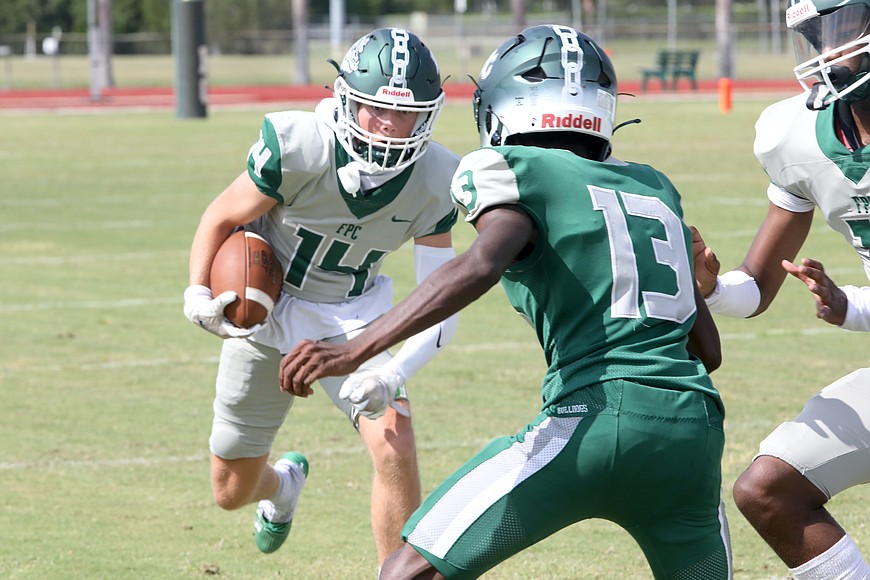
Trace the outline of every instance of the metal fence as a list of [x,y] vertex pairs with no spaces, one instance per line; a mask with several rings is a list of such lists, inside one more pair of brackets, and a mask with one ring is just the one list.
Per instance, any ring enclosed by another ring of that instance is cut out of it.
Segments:
[[[291,30],[218,30],[212,25],[206,32],[209,54],[210,82],[236,83],[236,78],[220,78],[221,56],[245,58],[254,55],[285,60],[295,73],[275,76],[271,70],[262,74],[252,67],[249,75],[237,81],[255,84],[269,83],[320,84],[334,73],[324,62],[326,58],[340,59],[352,41],[377,26],[402,26],[414,31],[432,48],[445,70],[450,71],[454,81],[476,73],[491,51],[504,39],[519,31],[509,15],[429,16],[418,14],[385,18],[377,22],[350,21],[342,29],[341,39],[331,38],[328,22],[314,22],[306,31],[308,42],[303,55]],[[675,24],[662,13],[659,18],[616,16],[579,26],[566,14],[554,13],[544,17],[528,16],[525,25],[559,23],[577,26],[598,41],[611,55],[623,79],[637,78],[640,67],[652,65],[655,52],[662,48],[690,48],[701,52],[697,78],[718,78],[720,52],[716,40],[716,28],[713,13],[682,14]],[[0,90],[78,86],[87,83],[87,35],[83,33],[63,33],[56,56],[46,58],[41,49],[44,40],[51,37],[51,32],[38,31],[35,38],[22,35],[0,35]],[[764,24],[753,14],[732,20],[732,78],[791,77],[790,43],[786,40],[784,26]],[[159,60],[172,54],[171,34],[167,33],[143,32],[134,34],[115,34],[112,39],[114,55],[149,55]],[[152,85],[170,82],[155,71],[151,76],[138,75],[132,82]]]
[[[562,23],[579,27],[601,44],[641,41],[664,44],[679,41],[714,42],[716,32],[713,13],[682,15],[674,25],[663,15],[658,18],[635,18],[616,16],[583,24],[572,21],[571,14],[552,13],[544,17],[527,16],[525,24]],[[479,46],[493,47],[493,39],[502,39],[518,31],[509,15],[494,15],[487,18],[451,15],[426,15],[418,14],[393,17],[376,22],[352,21],[343,26],[340,44],[344,47],[373,27],[391,25],[408,27],[433,46],[455,46],[457,42],[465,42],[473,51]],[[207,32],[210,51],[216,54],[289,54],[293,52],[295,39],[292,30],[218,30],[209,25]],[[732,23],[732,35],[736,42],[753,42],[764,50],[780,51],[786,46],[784,24],[765,24],[753,15],[744,15]],[[113,34],[114,54],[171,54],[171,33],[141,32],[130,34]],[[0,35],[0,44],[12,55],[39,54],[43,39],[50,35],[50,31],[38,31],[35,39],[24,34]],[[74,55],[87,54],[87,33],[63,33],[60,49],[61,54]],[[331,42],[328,22],[317,22],[306,28],[311,44],[327,44]]]

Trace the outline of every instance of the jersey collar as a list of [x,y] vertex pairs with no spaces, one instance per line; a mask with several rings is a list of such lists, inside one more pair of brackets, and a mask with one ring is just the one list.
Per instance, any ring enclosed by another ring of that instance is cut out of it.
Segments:
[[867,147],[861,147],[851,151],[838,137],[837,123],[841,123],[840,116],[848,117],[847,123],[840,126],[846,138],[850,139],[849,134],[850,128],[854,129],[848,109],[842,114],[837,113],[842,103],[838,101],[835,106],[819,111],[816,118],[816,134],[818,143],[821,150],[828,159],[836,165],[849,180],[856,184],[864,177],[870,167],[870,152],[866,151]]
[[[349,210],[359,219],[375,213],[395,200],[410,178],[416,162],[378,187],[360,192],[360,194],[356,196],[346,191],[336,173],[336,179],[339,191]],[[335,147],[335,168],[343,167],[351,162],[351,157],[337,141]]]

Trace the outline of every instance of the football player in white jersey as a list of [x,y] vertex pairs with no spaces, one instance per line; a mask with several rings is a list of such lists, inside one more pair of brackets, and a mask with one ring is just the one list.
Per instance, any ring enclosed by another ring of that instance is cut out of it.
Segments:
[[[776,295],[788,273],[805,282],[816,301],[818,318],[849,330],[870,330],[870,288],[839,287],[826,276],[821,262],[808,259],[792,264],[811,227],[814,208],[818,208],[831,228],[840,233],[860,256],[870,276],[870,160],[867,155],[870,129],[870,0],[792,0],[786,12],[786,22],[794,39],[798,64],[793,71],[807,92],[769,106],[757,120],[754,152],[770,179],[768,212],[741,266],[717,277],[721,265],[696,231],[694,249],[697,280],[712,312],[737,317],[749,317],[764,313]],[[870,481],[870,369],[860,369],[832,383],[807,402],[799,416],[778,426],[761,444],[755,459],[734,484],[734,499],[741,512],[789,568],[793,576],[800,579],[870,578],[870,569],[852,539],[824,507],[830,498],[847,488]]]
[[[210,438],[212,488],[218,506],[231,510],[259,501],[254,532],[256,545],[264,554],[276,551],[286,539],[308,470],[308,460],[298,452],[285,453],[273,467],[267,462],[275,437],[296,397],[279,390],[279,361],[301,339],[345,341],[392,306],[391,279],[378,273],[384,257],[413,238],[417,281],[454,256],[450,231],[458,216],[449,194],[450,178],[458,164],[458,157],[431,140],[433,125],[445,100],[437,61],[418,37],[404,29],[384,28],[365,35],[351,47],[338,69],[333,98],[323,100],[314,112],[288,111],[266,114],[258,140],[249,151],[247,167],[205,210],[192,242],[189,285],[185,292],[184,314],[196,324],[224,339],[217,376],[213,426]],[[453,317],[409,339],[395,355],[380,352],[350,376],[322,380],[320,386],[357,429],[374,463],[371,515],[379,562],[401,544],[400,527],[420,503],[421,491],[405,381],[441,349],[455,333],[457,318]],[[264,324],[249,330],[236,328],[223,316],[224,307],[236,297],[231,291],[214,297],[209,286],[210,265],[220,244],[238,227],[260,233],[271,245],[284,269],[282,294]]]
[[[469,250],[448,263],[362,333],[342,344],[305,340],[282,359],[282,389],[304,394],[313,379],[354,370],[366,358],[470,304],[500,280],[510,304],[535,330],[548,367],[541,384],[541,412],[514,435],[498,437],[449,476],[426,499],[402,530],[406,544],[385,562],[380,578],[478,578],[501,562],[575,522],[603,517],[628,531],[645,554],[653,578],[723,580],[731,577],[730,547],[721,496],[724,406],[708,375],[721,361],[717,329],[691,274],[691,234],[682,219],[681,197],[667,177],[648,165],[617,160],[610,155],[618,89],[615,70],[607,54],[586,35],[564,25],[538,25],[504,41],[483,65],[473,103],[482,147],[464,156],[454,176],[450,192],[478,235]],[[506,397],[504,386],[495,384],[493,392]]]

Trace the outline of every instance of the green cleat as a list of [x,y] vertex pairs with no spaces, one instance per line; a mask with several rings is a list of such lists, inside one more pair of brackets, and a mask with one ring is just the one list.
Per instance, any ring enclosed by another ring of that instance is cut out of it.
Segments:
[[292,525],[292,520],[285,523],[272,523],[263,515],[262,508],[258,508],[254,530],[254,536],[257,547],[262,553],[271,553],[279,549],[288,536]]
[[[258,506],[254,528],[254,538],[258,549],[263,553],[273,553],[281,547],[288,536],[292,525],[293,513],[303,486],[297,485],[297,490],[289,511],[282,514],[276,511],[275,507],[267,500],[261,501]],[[308,461],[304,456],[296,452],[287,452],[275,463],[275,468],[280,471],[301,471],[303,485],[308,473]],[[270,521],[265,512],[267,508],[273,514],[273,519],[287,521]]]

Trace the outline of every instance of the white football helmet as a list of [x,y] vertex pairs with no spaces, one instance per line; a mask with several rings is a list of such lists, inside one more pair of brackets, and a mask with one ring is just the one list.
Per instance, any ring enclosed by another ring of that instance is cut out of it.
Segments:
[[[378,173],[386,171],[401,171],[423,155],[432,136],[434,123],[445,101],[438,64],[433,55],[417,36],[405,30],[396,28],[384,28],[375,30],[358,39],[344,57],[334,84],[335,93],[340,101],[336,122],[338,140],[352,159],[361,165],[361,172]],[[358,122],[357,111],[360,104],[418,113],[410,138],[389,138],[366,131]]]
[[497,48],[483,65],[474,98],[474,113],[483,147],[509,144],[512,135],[546,132],[573,132],[593,136],[600,145],[603,156],[608,149],[614,128],[617,88],[616,74],[610,59],[599,46],[586,35],[570,27],[555,25],[540,25],[527,28]]
[[870,15],[870,0],[790,0],[786,13],[786,23],[792,34],[797,62],[794,73],[804,89],[811,91],[807,104],[812,109],[822,109],[839,98],[846,102],[858,102],[870,96]]

